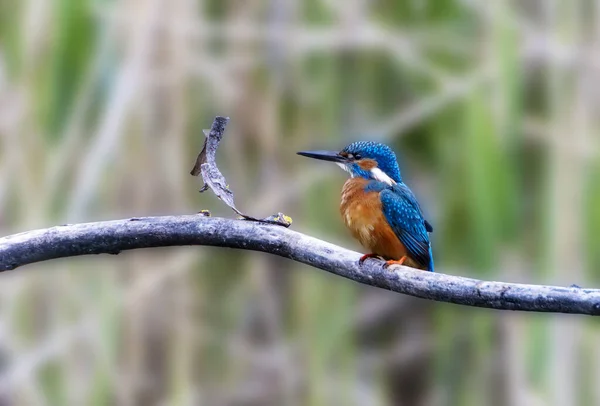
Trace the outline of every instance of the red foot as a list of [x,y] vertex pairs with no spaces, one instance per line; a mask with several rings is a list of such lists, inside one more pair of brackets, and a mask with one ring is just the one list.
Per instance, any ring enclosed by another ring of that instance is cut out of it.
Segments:
[[383,267],[386,269],[390,266],[393,265],[403,265],[406,260],[407,260],[407,256],[404,256],[398,260],[387,260]]
[[359,264],[361,264],[362,265],[366,259],[371,258],[378,258],[380,257],[376,254],[372,253],[370,253],[363,255],[359,260]]

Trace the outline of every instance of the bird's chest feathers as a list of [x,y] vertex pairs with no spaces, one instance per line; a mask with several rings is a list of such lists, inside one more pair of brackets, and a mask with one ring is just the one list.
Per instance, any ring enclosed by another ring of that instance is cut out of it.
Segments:
[[368,192],[364,190],[368,181],[363,179],[351,178],[345,184],[342,193],[340,211],[346,225],[350,230],[354,237],[358,239],[365,247],[373,246],[376,242],[378,232],[384,225],[382,222],[384,221],[379,193],[374,191]]

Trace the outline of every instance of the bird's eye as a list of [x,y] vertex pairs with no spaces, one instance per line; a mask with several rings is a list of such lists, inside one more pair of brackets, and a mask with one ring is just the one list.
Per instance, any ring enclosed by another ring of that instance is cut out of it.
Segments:
[[359,160],[362,158],[361,155],[357,154],[354,154],[354,159]]

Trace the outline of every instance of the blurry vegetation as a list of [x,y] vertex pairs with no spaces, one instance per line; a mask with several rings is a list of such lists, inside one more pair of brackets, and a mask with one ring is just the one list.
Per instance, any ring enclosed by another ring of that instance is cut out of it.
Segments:
[[[414,189],[435,228],[433,239],[437,270],[489,279],[588,286],[600,280],[600,168],[598,156],[600,5],[597,1],[325,0],[294,1],[272,0],[0,0],[0,227],[3,234],[60,223],[140,215],[190,213],[209,208],[216,215],[230,215],[229,210],[209,195],[198,195],[199,183],[187,173],[202,143],[202,132],[217,114],[232,117],[218,157],[241,210],[260,217],[281,210],[293,216],[295,229],[358,249],[342,227],[337,206],[344,173],[294,157],[296,149],[339,148],[359,138],[387,141],[398,153],[405,180]],[[600,405],[598,326],[588,319],[503,314],[429,303],[358,285],[296,264],[263,255],[202,248],[133,252],[114,258],[89,258],[40,265],[1,277],[0,288],[0,397],[16,404],[407,405]]]

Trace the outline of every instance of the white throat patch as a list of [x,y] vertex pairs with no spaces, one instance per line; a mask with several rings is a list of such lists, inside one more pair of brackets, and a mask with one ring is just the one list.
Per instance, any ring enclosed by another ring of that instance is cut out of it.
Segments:
[[396,182],[380,169],[376,167],[370,170],[370,171],[374,179],[385,183],[391,186],[392,185],[396,184]]
[[341,163],[336,163],[337,165],[345,171],[349,173],[353,176],[353,175],[350,169],[347,164]]

